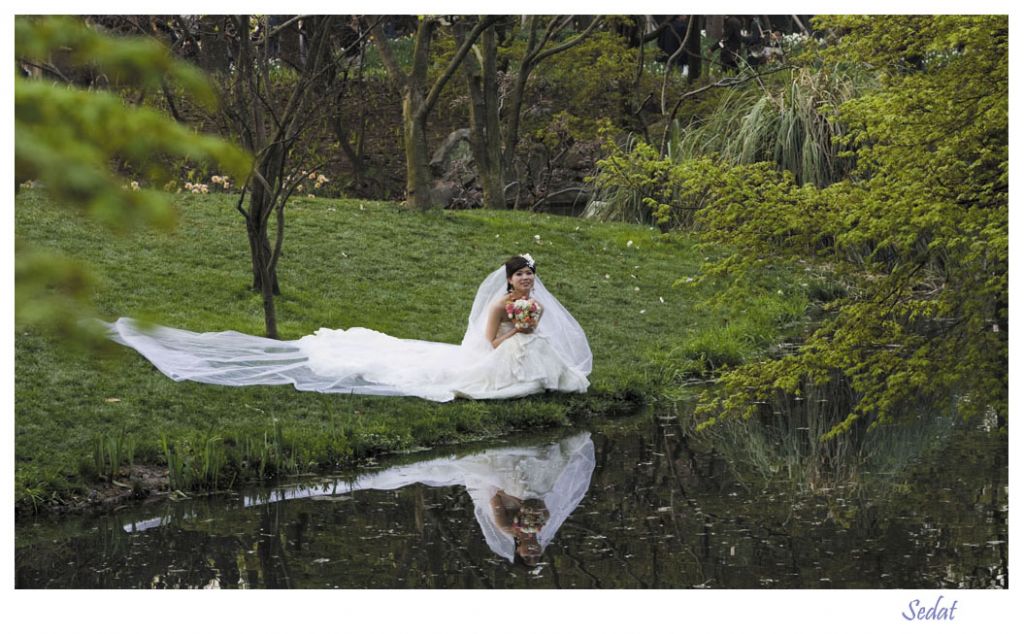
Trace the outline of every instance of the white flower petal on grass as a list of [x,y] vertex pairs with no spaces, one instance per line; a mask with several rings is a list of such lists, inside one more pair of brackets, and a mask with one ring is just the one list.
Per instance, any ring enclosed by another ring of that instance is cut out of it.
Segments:
[[628,240],[626,244],[626,246],[627,248],[632,247],[634,243],[632,240]]
[[659,301],[663,304],[665,303],[665,299],[664,301],[663,297],[659,296]]

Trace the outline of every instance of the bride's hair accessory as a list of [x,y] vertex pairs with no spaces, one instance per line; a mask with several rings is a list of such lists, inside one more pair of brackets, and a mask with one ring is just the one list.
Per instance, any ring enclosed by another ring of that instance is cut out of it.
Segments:
[[517,271],[525,267],[529,268],[536,274],[536,261],[528,254],[522,254],[511,258],[505,262],[506,277],[510,277]]

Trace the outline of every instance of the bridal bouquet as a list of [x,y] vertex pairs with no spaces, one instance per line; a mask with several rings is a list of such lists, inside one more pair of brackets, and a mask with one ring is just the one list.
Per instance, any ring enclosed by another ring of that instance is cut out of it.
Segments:
[[509,318],[517,329],[531,329],[535,327],[540,316],[541,309],[539,304],[535,300],[529,299],[519,299],[506,302],[506,312]]

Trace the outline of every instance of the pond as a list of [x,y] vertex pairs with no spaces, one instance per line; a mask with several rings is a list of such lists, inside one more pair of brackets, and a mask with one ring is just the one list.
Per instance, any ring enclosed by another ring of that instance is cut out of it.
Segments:
[[723,445],[691,432],[676,417],[649,415],[479,446],[395,456],[355,472],[280,482],[273,486],[180,500],[154,499],[109,513],[23,519],[15,527],[16,588],[1005,588],[1008,584],[1008,449],[1005,428],[932,419],[912,441],[916,448],[909,457],[895,435],[880,444],[900,452],[900,460],[866,461],[857,476],[808,483],[792,479],[755,477]]

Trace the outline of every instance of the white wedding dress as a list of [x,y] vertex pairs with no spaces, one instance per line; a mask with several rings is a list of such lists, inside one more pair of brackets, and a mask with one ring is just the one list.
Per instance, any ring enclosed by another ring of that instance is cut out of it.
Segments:
[[[396,338],[367,328],[323,329],[295,341],[279,341],[236,332],[197,333],[159,326],[147,328],[127,317],[108,325],[111,338],[138,351],[170,378],[231,386],[289,384],[306,391],[418,397],[444,403],[455,398],[490,399],[512,398],[550,390],[585,393],[593,358],[585,335],[577,322],[536,277],[533,296],[545,309],[534,333],[514,335],[493,349],[485,331],[488,308],[505,293],[505,272],[503,266],[487,277],[478,289],[462,345]],[[502,322],[499,335],[513,328],[510,322]]]

